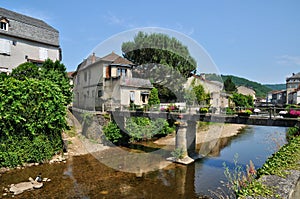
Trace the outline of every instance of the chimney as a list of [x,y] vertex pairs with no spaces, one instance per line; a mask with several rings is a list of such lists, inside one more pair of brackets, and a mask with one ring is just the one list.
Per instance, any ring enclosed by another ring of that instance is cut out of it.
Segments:
[[95,53],[93,53],[91,59],[92,63],[95,63],[96,59]]
[[201,73],[200,76],[201,79],[203,80],[207,79],[205,77],[205,73]]

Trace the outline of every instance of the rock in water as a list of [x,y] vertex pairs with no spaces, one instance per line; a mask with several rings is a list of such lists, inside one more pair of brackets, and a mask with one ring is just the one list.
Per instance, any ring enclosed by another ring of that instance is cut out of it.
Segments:
[[43,183],[38,182],[34,182],[36,183],[33,183],[33,188],[35,189],[39,189],[43,187]]
[[9,190],[9,191],[14,193],[14,195],[20,194],[24,192],[25,191],[34,189],[33,188],[33,184],[30,182],[22,182],[17,184],[11,185],[11,186]]

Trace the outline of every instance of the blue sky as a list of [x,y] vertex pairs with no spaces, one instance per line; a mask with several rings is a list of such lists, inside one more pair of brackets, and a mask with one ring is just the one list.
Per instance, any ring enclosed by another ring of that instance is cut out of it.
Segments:
[[208,1],[198,0],[187,0],[183,1],[175,0],[162,0],[140,1],[136,0],[118,1],[112,0],[108,1],[90,0],[82,1],[60,0],[1,0],[0,6],[14,11],[44,20],[60,32],[60,42],[63,52],[63,62],[69,71],[74,70],[81,61],[88,56],[97,45],[114,35],[134,28],[149,27],[159,27],[174,30],[185,34],[201,45],[209,54],[217,66],[221,74],[232,74],[262,83],[285,83],[285,78],[294,73],[300,72],[300,1],[296,0],[279,1],[275,0],[212,0]]

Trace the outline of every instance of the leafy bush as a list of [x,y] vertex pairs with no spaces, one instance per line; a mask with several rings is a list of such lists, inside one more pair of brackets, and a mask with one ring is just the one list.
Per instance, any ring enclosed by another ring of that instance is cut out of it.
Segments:
[[203,107],[199,109],[199,112],[202,113],[208,113],[208,111],[209,109],[205,107]]
[[184,156],[184,153],[183,148],[177,148],[171,152],[171,155],[176,159],[174,160],[178,160],[184,158],[183,154]]
[[264,175],[273,175],[284,176],[286,170],[293,169],[297,169],[299,164],[300,158],[300,136],[297,136],[288,143],[282,147],[281,147],[279,151],[274,154],[270,157],[268,159],[263,166],[259,169],[258,170],[258,174],[259,176]]
[[235,112],[232,108],[226,107],[226,114],[230,114],[229,115],[236,113]]
[[[1,128],[0,137],[1,144],[0,151],[0,166],[13,166],[27,162],[32,162],[36,161],[40,162],[44,159],[47,159],[56,152],[60,151],[62,147],[62,139],[61,134],[62,130],[66,128],[66,115],[65,100],[58,86],[50,81],[46,80],[41,81],[34,79],[25,79],[23,82],[10,77],[3,80],[0,85],[0,130]],[[42,152],[41,154],[37,155],[37,151]]]
[[153,120],[148,119],[150,118],[136,117],[130,117],[132,118],[127,118],[126,123],[126,128],[125,128],[131,138],[131,141],[136,141],[144,139],[149,139],[156,135],[161,134],[168,134],[174,131],[174,128],[169,126],[168,122],[164,119],[160,118]]
[[252,111],[248,109],[243,112],[250,115],[252,114]]
[[249,95],[245,95],[237,93],[233,93],[233,94],[230,98],[235,104],[235,106],[242,107],[253,107],[254,104],[253,97]]
[[123,137],[121,133],[121,131],[115,122],[109,122],[107,125],[103,126],[103,132],[105,136],[105,139],[111,141],[111,142],[115,143],[119,142],[122,137]]
[[293,127],[288,128],[288,130],[286,134],[286,139],[289,141],[295,137],[300,135],[300,128],[297,126]]

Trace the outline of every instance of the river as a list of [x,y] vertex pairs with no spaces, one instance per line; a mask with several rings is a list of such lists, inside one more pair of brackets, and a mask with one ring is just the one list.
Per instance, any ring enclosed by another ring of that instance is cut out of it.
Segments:
[[[46,182],[41,190],[28,191],[14,197],[15,198],[199,198],[205,195],[211,195],[211,192],[218,193],[226,188],[217,189],[223,185],[220,181],[226,181],[224,174],[223,162],[230,167],[233,167],[233,161],[235,153],[239,155],[238,163],[244,166],[252,160],[256,168],[261,167],[265,160],[281,146],[285,141],[285,136],[286,128],[275,127],[252,126],[243,130],[243,132],[233,137],[227,138],[223,138],[217,141],[210,154],[204,158],[199,160],[192,164],[187,166],[176,164],[171,164],[164,168],[138,175],[113,169],[103,164],[91,154],[86,155],[71,157],[66,163],[46,164],[31,167],[20,170],[15,169],[0,176],[0,187],[6,187],[10,184],[28,180],[29,176],[34,177],[41,172],[44,177],[51,178],[51,182]],[[3,199],[12,195],[2,196],[2,189],[0,192]],[[197,148],[202,147],[198,145]]]

